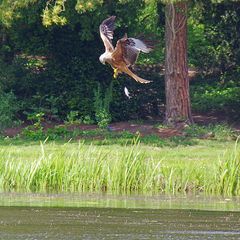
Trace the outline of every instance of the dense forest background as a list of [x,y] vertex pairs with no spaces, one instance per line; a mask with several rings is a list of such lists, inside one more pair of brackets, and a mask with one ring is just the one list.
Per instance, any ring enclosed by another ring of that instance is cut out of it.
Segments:
[[[47,16],[43,17],[43,9],[46,9],[46,1],[42,0],[30,4],[13,12],[0,11],[0,103],[0,124],[1,128],[12,126],[40,115],[51,121],[61,121],[77,119],[85,123],[99,122],[107,118],[107,121],[119,121],[163,116],[165,99],[163,70],[164,62],[164,50],[165,6],[157,1],[107,1],[88,11],[81,11],[81,6],[76,4],[74,0],[65,1],[65,10],[61,14],[61,18],[54,20],[54,14],[49,21]],[[188,56],[189,66],[195,73],[190,82],[192,109],[199,112],[218,112],[223,113],[234,119],[238,119],[240,115],[240,90],[240,2],[213,4],[208,1],[201,2],[189,4],[188,21]],[[105,50],[99,35],[99,24],[109,15],[116,15],[117,19],[114,39],[114,43],[127,32],[128,36],[153,35],[160,41],[157,47],[151,54],[141,56],[135,70],[142,77],[153,80],[152,84],[142,85],[124,75],[119,76],[117,80],[113,79],[113,72],[110,66],[104,66],[99,61],[99,57]],[[124,93],[125,85],[129,90],[133,98],[128,98]],[[7,22],[8,13],[12,20]]]

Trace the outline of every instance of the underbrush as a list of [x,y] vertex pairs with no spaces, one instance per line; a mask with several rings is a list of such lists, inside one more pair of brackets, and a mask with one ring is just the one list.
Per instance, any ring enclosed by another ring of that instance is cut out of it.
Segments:
[[237,134],[228,124],[224,123],[222,124],[212,124],[204,125],[195,124],[191,125],[184,129],[185,136],[193,138],[204,138],[208,139],[210,138],[216,140],[223,141],[235,139],[237,138]]
[[[140,139],[142,144],[151,145],[151,146],[160,147],[166,146],[175,147],[179,145],[193,145],[197,144],[196,139],[186,136],[175,136],[167,138],[160,138],[159,136],[152,134],[150,135],[140,136],[140,132],[132,133],[126,130],[122,131],[112,131],[107,129],[103,129],[99,128],[91,130],[83,130],[76,128],[72,130],[69,130],[68,127],[63,125],[64,126],[55,126],[54,128],[50,128],[45,131],[43,130],[35,129],[31,127],[27,127],[20,135],[15,137],[15,140],[32,141],[67,141],[71,141],[82,140],[85,144],[104,145],[111,145],[115,144],[126,145],[130,145],[132,141],[136,138]],[[5,142],[10,141],[9,138],[5,138]]]
[[[2,137],[1,145],[13,141],[23,141],[27,142],[36,141],[56,141],[61,142],[81,140],[85,142],[85,144],[104,145],[114,145],[112,144],[129,145],[135,138],[139,138],[142,144],[149,145],[153,147],[160,147],[169,146],[169,147],[197,145],[199,139],[208,139],[216,141],[227,141],[236,140],[238,133],[227,124],[216,124],[202,125],[194,124],[186,127],[182,131],[182,135],[171,136],[163,138],[156,134],[148,134],[142,135],[139,131],[131,132],[126,130],[116,131],[109,127],[103,129],[99,128],[88,129],[88,125],[85,125],[86,130],[83,130],[79,124],[71,125],[68,124],[56,125],[52,127],[43,127],[40,121],[35,123],[24,128],[21,133],[12,138]],[[166,131],[168,126],[161,126],[154,126],[157,128],[165,128]]]
[[203,113],[211,111],[212,112],[219,112],[227,116],[232,120],[237,120],[240,116],[239,110],[240,106],[240,87],[238,83],[239,76],[233,81],[229,81],[226,83],[219,83],[212,80],[212,83],[200,83],[202,84],[197,83],[191,87],[191,100],[192,110]]
[[18,125],[19,124],[21,124],[21,121],[17,120],[16,115],[17,110],[18,112],[19,106],[19,105],[15,96],[12,92],[4,93],[0,88],[0,131],[1,131],[5,128]]

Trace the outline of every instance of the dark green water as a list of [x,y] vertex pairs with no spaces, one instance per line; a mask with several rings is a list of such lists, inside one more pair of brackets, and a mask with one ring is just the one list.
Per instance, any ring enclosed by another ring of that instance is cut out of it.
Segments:
[[44,239],[60,240],[63,239],[123,239],[162,239],[166,240],[171,239],[214,239],[218,240],[223,239],[240,239],[240,214],[236,212],[204,211],[190,210],[165,210],[133,209],[101,208],[65,208],[11,207],[0,207],[0,239],[8,240],[13,239],[25,240]]
[[41,194],[30,194],[2,193],[0,196],[0,239],[7,240],[40,240],[44,239],[59,240],[65,240],[84,239],[88,240],[103,239],[109,240],[114,239],[126,240],[159,239],[169,240],[210,239],[214,239],[218,240],[225,239],[235,240],[240,239],[240,202],[238,198],[229,199],[227,198],[209,198],[197,196],[193,197],[149,196],[121,196],[86,194],[70,194],[57,194],[53,195]]

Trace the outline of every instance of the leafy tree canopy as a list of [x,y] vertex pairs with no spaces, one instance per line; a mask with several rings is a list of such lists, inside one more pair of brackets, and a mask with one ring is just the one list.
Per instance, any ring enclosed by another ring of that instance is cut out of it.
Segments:
[[[75,9],[76,12],[80,14],[87,12],[91,12],[94,11],[100,7],[106,5],[105,0],[50,0],[46,1],[38,0],[3,0],[0,4],[0,20],[5,26],[9,27],[14,19],[17,19],[21,17],[21,10],[33,4],[44,4],[42,15],[42,19],[43,23],[46,27],[50,26],[54,24],[59,25],[65,25],[68,21],[68,19],[71,14],[72,9]],[[160,2],[164,4],[181,2],[187,0],[144,0],[140,1],[124,0],[116,0],[115,3],[121,5],[126,4],[131,2],[134,4],[137,2],[142,2],[142,4],[150,5],[155,4]],[[240,2],[240,0],[210,0],[209,3],[237,2]],[[199,1],[193,0],[188,2],[194,3],[205,2],[205,0]]]
[[2,22],[5,26],[9,27],[14,19],[16,19],[20,17],[20,13],[19,11],[20,9],[28,7],[29,5],[38,3],[38,0],[2,0],[0,4],[0,22]]

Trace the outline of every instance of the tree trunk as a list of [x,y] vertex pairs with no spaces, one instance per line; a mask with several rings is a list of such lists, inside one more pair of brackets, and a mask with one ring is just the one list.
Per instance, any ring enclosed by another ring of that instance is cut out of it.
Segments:
[[166,103],[166,107],[165,122],[168,124],[174,125],[180,122],[185,122],[189,124],[193,122],[191,112],[189,92],[189,80],[188,76],[187,53],[187,2],[181,2],[173,4],[166,4],[166,14],[165,39],[166,43],[165,58],[165,83]]

